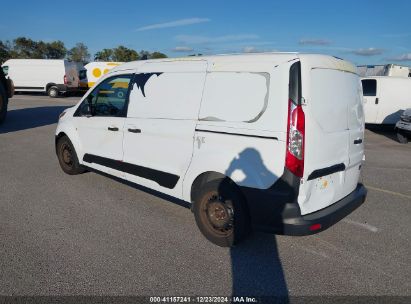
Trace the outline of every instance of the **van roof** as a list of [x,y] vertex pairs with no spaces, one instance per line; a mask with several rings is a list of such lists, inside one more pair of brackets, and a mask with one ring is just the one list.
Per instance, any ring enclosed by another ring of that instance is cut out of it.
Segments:
[[208,56],[196,56],[173,58],[155,59],[142,61],[142,60],[125,63],[111,70],[113,72],[119,70],[135,69],[145,63],[175,62],[182,61],[206,61],[213,64],[233,62],[238,63],[239,67],[246,63],[269,62],[273,65],[281,64],[288,61],[292,61],[298,59],[302,60],[307,66],[313,68],[318,67],[342,70],[350,72],[357,73],[357,70],[355,66],[349,62],[339,58],[327,55],[317,54],[309,54],[294,52],[268,52],[263,53],[241,54],[224,54]]
[[9,59],[2,64],[2,66],[13,64],[14,65],[25,64],[23,65],[30,64],[54,64],[59,63],[68,62],[67,60],[63,59]]

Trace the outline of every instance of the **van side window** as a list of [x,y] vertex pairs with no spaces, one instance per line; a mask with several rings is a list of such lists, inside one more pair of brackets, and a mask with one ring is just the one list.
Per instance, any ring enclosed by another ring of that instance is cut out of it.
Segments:
[[377,88],[377,81],[374,79],[364,79],[366,80],[362,80],[363,94],[363,96],[376,96]]
[[207,74],[199,118],[201,120],[216,121],[239,122],[246,122],[250,123],[258,120],[264,112],[267,106],[268,101],[270,77],[268,73],[238,72],[212,72]]
[[152,72],[148,73],[139,73],[134,76],[133,85],[130,94],[130,99],[127,116],[137,118],[159,118],[182,119],[196,119],[198,114],[205,78],[205,72]]
[[108,116],[112,117],[123,116],[127,102],[129,87],[132,75],[119,75],[106,79],[95,88],[83,101],[79,108],[78,114],[81,116],[89,115],[94,116]]

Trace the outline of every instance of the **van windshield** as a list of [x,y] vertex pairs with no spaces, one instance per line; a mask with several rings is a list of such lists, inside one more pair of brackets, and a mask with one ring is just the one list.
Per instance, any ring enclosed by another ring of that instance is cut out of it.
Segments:
[[84,70],[80,70],[79,73],[79,79],[82,80],[86,79],[87,76],[86,72],[88,71]]

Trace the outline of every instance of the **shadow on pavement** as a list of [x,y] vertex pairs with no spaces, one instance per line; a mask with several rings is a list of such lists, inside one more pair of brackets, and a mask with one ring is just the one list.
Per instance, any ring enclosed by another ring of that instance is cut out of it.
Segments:
[[288,290],[282,266],[277,247],[276,236],[262,233],[257,233],[243,243],[235,247],[231,248],[232,280],[233,284],[232,291],[232,296],[267,296],[274,297],[277,303],[288,303]]
[[49,107],[39,107],[19,109],[13,110],[9,110],[5,121],[0,127],[0,134],[7,133],[29,129],[53,124],[58,122],[59,114],[70,106],[51,106]]
[[[288,303],[288,290],[282,266],[277,247],[276,236],[268,234],[256,233],[242,243],[230,249],[232,272],[232,296],[268,296],[277,303]],[[280,180],[266,167],[260,154],[255,148],[246,148],[236,157],[231,162],[225,173],[226,176],[231,176],[236,171],[241,171],[243,176],[242,185],[254,185],[259,179],[264,180],[277,181],[275,184],[283,186],[283,191],[289,194],[294,194],[294,189]],[[282,213],[286,201],[279,201],[269,202],[275,204],[275,208],[269,210],[271,214],[265,215],[280,226],[282,225]],[[252,200],[247,203],[249,211],[251,207],[250,204],[257,204],[264,208],[256,195]],[[219,192],[224,196],[223,183]],[[251,212],[250,214],[251,218],[255,213]]]
[[389,139],[398,143],[398,141],[394,125],[384,125],[366,124],[365,128],[370,131],[376,134],[384,136]]

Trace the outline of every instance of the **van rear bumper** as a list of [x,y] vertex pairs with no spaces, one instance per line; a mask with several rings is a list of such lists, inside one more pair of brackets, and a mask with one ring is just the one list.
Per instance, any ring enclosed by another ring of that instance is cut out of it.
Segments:
[[260,190],[248,188],[242,187],[243,192],[247,199],[252,224],[254,229],[260,231],[278,234],[300,236],[314,234],[324,230],[333,225],[348,215],[361,205],[365,200],[367,194],[367,190],[362,184],[358,184],[355,190],[347,196],[331,205],[325,208],[310,214],[302,215],[298,204],[296,200],[296,192],[288,197],[294,199],[287,202],[283,193],[274,187],[264,190]]

